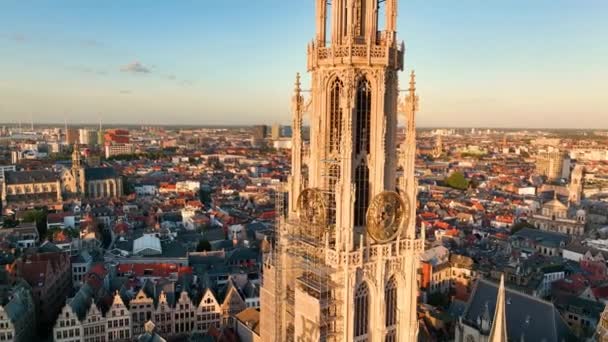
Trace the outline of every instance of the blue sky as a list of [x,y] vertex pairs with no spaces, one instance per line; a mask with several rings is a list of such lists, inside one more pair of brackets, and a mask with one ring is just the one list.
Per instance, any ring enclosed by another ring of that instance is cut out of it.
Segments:
[[[50,1],[0,0],[0,121],[63,122],[98,122],[156,124],[242,124],[290,122],[289,103],[295,72],[305,72],[306,45],[314,35],[314,0],[156,1],[147,0],[111,1],[54,0]],[[608,0],[399,0],[398,34],[407,46],[406,67],[416,69],[421,100],[420,126],[573,127],[608,128],[608,103],[605,83],[608,74]],[[404,73],[401,77],[402,86],[408,83]]]

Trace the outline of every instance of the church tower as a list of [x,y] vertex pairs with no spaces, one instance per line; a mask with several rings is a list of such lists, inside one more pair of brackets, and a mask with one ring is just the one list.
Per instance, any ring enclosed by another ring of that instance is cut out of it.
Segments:
[[[310,98],[305,99],[298,74],[292,99],[293,123],[292,150],[292,171],[288,181],[287,214],[279,219],[275,245],[264,261],[260,331],[262,341],[369,341],[378,342],[417,341],[418,321],[416,311],[418,290],[417,277],[419,255],[424,247],[424,233],[416,233],[415,220],[417,183],[414,177],[415,153],[415,113],[419,107],[415,89],[415,75],[411,75],[408,98],[399,106],[398,72],[403,69],[404,46],[396,38],[397,0],[316,0],[316,37],[308,47],[307,64],[311,79]],[[407,129],[401,155],[397,155],[398,110],[406,115]],[[310,127],[310,142],[306,147],[302,138],[302,120],[306,113]]]
[[74,183],[71,187],[76,194],[81,194],[84,187],[84,171],[82,164],[81,155],[78,144],[74,144],[73,146],[71,171]]
[[569,197],[569,203],[576,205],[580,205],[583,193],[584,165],[576,165],[571,173],[570,180],[570,184],[568,185]]

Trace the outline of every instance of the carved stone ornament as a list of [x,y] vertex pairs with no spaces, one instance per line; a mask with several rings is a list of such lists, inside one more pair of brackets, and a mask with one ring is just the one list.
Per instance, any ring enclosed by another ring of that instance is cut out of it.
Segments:
[[319,189],[309,188],[302,191],[299,196],[297,202],[297,213],[303,228],[306,228],[305,234],[312,238],[318,238],[322,237],[327,221],[327,211],[326,202],[323,194]]
[[403,227],[404,222],[408,221],[409,211],[409,201],[403,198],[395,192],[389,191],[385,191],[375,196],[371,202],[367,211],[366,218],[367,232],[375,241],[380,243],[387,242],[394,239],[400,232]]

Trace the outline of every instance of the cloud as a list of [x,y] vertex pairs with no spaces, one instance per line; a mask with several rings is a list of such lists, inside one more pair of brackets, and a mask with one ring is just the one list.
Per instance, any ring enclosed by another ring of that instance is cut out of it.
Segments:
[[126,65],[121,68],[121,71],[125,72],[136,73],[148,73],[150,72],[150,68],[145,66],[138,61],[133,62]]
[[16,33],[12,35],[11,38],[12,39],[15,41],[22,42],[26,40],[26,36],[20,33]]
[[185,86],[189,86],[194,84],[195,82],[192,80],[183,80],[179,81],[179,84]]
[[120,94],[131,94],[131,90],[120,90],[120,92],[119,90]]
[[90,67],[84,66],[76,66],[69,69],[88,74],[101,75],[107,75],[107,71],[100,69],[95,69]]
[[0,33],[0,38],[6,38],[4,39],[15,41],[15,42],[22,43],[27,41],[27,37],[24,34],[16,32],[17,33]]
[[81,41],[80,40],[80,44],[87,47],[99,47],[103,45],[102,43],[96,40],[92,39],[86,39]]

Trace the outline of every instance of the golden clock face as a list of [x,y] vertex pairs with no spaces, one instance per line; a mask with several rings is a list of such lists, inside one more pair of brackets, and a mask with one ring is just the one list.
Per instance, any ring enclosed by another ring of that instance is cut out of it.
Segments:
[[318,226],[324,226],[326,223],[326,209],[325,200],[322,192],[317,189],[305,189],[299,194],[297,205],[297,212],[301,222],[307,224]]
[[371,202],[366,215],[367,232],[376,242],[386,242],[392,240],[398,235],[402,228],[403,224],[409,215],[409,202],[403,199],[400,195],[395,192],[386,191],[375,196]]

